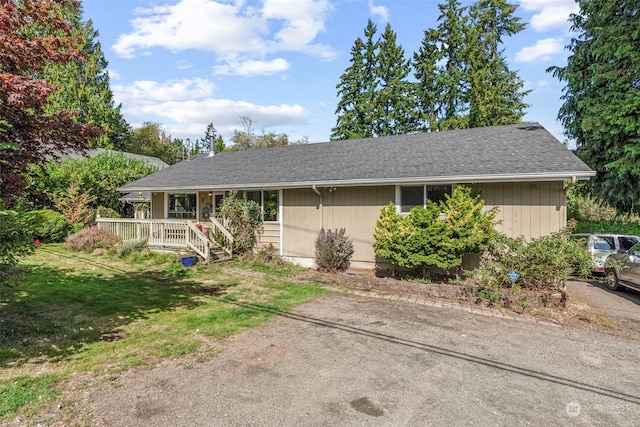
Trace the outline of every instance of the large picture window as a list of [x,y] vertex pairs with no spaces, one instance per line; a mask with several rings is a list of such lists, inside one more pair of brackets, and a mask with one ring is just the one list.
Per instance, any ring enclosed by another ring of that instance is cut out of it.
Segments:
[[407,213],[413,208],[417,206],[425,206],[427,200],[438,202],[445,200],[445,195],[447,194],[451,195],[452,191],[452,185],[424,185],[420,186],[404,186],[400,187],[400,211]]
[[196,194],[169,194],[169,205],[168,216],[169,218],[192,219],[196,219]]
[[250,191],[246,192],[246,199],[254,201],[261,207],[264,221],[278,221],[278,212],[279,208],[278,195],[279,194],[278,190],[269,190],[267,191]]

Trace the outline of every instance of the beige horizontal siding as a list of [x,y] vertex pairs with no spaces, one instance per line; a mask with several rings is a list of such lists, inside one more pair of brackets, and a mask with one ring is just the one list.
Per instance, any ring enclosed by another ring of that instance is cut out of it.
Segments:
[[279,250],[280,246],[280,222],[264,222],[262,232],[258,236],[258,247],[271,244]]

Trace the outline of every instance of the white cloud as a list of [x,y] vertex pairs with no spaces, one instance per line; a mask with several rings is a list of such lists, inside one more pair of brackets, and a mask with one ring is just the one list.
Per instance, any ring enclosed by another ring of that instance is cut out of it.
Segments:
[[170,80],[163,83],[159,83],[155,81],[145,80],[137,81],[128,86],[120,85],[114,85],[112,88],[115,98],[118,102],[128,106],[138,106],[143,103],[151,103],[159,101],[165,101],[184,100],[203,97],[210,96],[214,93],[215,85],[207,80],[197,78],[190,80]]
[[306,52],[321,56],[330,55],[330,48],[321,45],[313,44],[313,41],[320,32],[324,31],[325,27],[324,22],[328,17],[331,6],[327,0],[264,0],[262,12],[263,19],[281,22],[281,27],[274,37],[275,43],[270,47],[278,51],[282,50]]
[[369,0],[369,10],[370,14],[374,16],[378,16],[379,18],[383,23],[387,23],[389,20],[389,13],[388,9],[384,6],[378,6],[374,5],[372,0]]
[[108,69],[110,70],[107,70],[109,77],[110,80],[119,80],[121,77],[120,73],[116,70],[112,69]]
[[204,134],[207,124],[213,122],[219,133],[230,136],[235,129],[239,129],[238,119],[241,115],[251,117],[256,129],[305,124],[310,116],[308,110],[299,104],[261,105],[248,102],[213,98],[214,86],[211,82],[201,79],[191,80],[171,80],[166,82],[146,81],[137,81],[128,86],[118,85],[113,87],[115,102],[123,104],[123,113],[132,124],[147,121],[159,121],[174,138],[199,138]]
[[246,77],[256,75],[271,75],[288,70],[290,68],[290,64],[285,60],[281,58],[279,58],[269,61],[248,60],[243,62],[230,60],[227,64],[213,67],[214,74],[219,75],[238,75]]
[[239,0],[232,3],[222,1],[204,0],[181,0],[173,4],[136,9],[137,17],[131,21],[133,32],[121,35],[112,47],[119,56],[132,57],[138,52],[144,55],[150,48],[162,48],[174,51],[192,49],[212,51],[222,60],[232,59],[242,55],[260,59],[265,55],[276,52],[300,52],[328,59],[334,58],[334,52],[327,46],[314,42],[319,33],[325,30],[325,22],[332,7],[327,0],[264,0],[260,6],[250,6]]
[[176,67],[181,70],[184,70],[192,68],[192,64],[185,60],[181,60],[177,62]]
[[308,119],[308,111],[303,106],[286,104],[276,105],[259,105],[248,102],[209,98],[208,99],[179,102],[165,102],[141,107],[141,111],[146,114],[151,114],[165,118],[179,124],[199,123],[205,126],[214,119],[216,128],[223,131],[230,128],[235,129],[239,128],[238,121],[239,116],[247,116],[251,118],[257,128],[266,128],[294,123],[302,123]]
[[526,47],[517,52],[515,58],[517,62],[531,63],[542,60],[548,60],[554,55],[563,51],[564,46],[562,38],[557,37],[555,38],[550,38],[538,40],[535,45]]
[[557,27],[562,27],[569,28],[568,20],[570,13],[579,13],[579,6],[575,0],[520,0],[519,2],[524,10],[535,12],[530,20],[530,24],[533,29],[539,31],[545,31]]

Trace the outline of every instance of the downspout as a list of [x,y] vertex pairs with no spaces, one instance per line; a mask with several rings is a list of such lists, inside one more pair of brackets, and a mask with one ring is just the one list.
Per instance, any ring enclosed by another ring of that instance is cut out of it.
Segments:
[[565,225],[569,227],[568,221],[568,217],[567,198],[567,194],[570,189],[575,186],[577,182],[577,177],[572,175],[571,182],[564,190],[564,196],[565,216]]
[[324,228],[323,208],[323,197],[322,192],[318,190],[315,184],[312,184],[312,189],[319,197],[318,209],[320,209],[321,219],[321,227]]
[[576,185],[577,181],[577,177],[575,176],[574,175],[571,179],[571,183],[565,188],[565,191],[568,192],[572,187]]

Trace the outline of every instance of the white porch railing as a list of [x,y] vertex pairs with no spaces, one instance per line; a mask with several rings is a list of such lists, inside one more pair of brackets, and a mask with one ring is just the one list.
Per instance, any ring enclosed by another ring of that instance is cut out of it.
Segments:
[[96,222],[98,227],[121,237],[123,241],[132,240],[146,240],[149,248],[167,248],[179,250],[193,250],[208,262],[210,259],[212,246],[220,246],[229,257],[232,255],[233,237],[218,221],[212,222],[213,227],[223,236],[224,244],[214,242],[196,226],[196,221],[173,219],[149,219],[145,220],[128,218],[97,218]]

